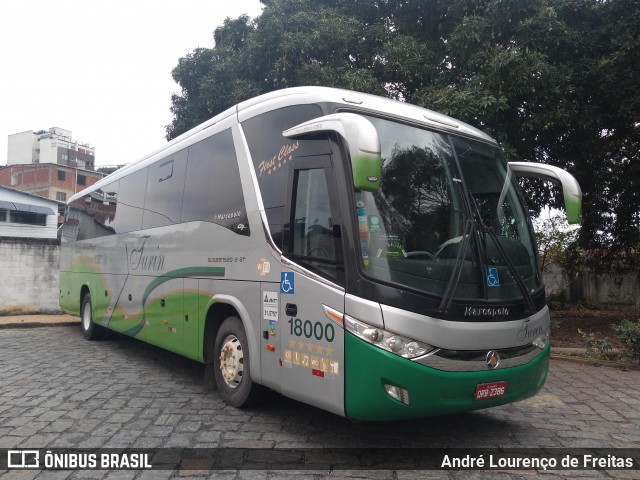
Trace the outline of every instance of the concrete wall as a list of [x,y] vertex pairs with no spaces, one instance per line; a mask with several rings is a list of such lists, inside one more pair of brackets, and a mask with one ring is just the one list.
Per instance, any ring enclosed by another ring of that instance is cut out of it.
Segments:
[[579,274],[576,279],[571,279],[567,273],[558,265],[552,264],[545,268],[543,274],[547,295],[555,295],[564,294],[564,298],[572,302],[581,301],[600,308],[621,309],[640,309],[640,274],[636,273],[612,275],[602,275],[590,272]]
[[59,261],[60,247],[57,240],[0,238],[0,315],[6,315],[30,313],[62,313],[58,304],[59,290]]

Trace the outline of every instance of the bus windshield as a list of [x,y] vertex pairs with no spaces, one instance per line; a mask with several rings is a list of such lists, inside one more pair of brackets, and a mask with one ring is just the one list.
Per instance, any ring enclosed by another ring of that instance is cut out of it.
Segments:
[[537,264],[531,225],[515,180],[499,148],[463,137],[451,136],[375,117],[366,117],[374,124],[380,137],[382,156],[382,175],[380,191],[373,193],[356,191],[356,212],[364,267],[367,273],[379,279],[441,297],[445,295],[462,300],[485,300],[506,301],[519,300],[542,287]]

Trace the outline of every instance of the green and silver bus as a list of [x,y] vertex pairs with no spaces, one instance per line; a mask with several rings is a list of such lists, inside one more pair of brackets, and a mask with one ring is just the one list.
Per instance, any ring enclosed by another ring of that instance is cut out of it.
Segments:
[[82,334],[93,341],[107,328],[205,363],[205,381],[231,406],[242,407],[256,402],[267,389],[355,420],[405,419],[491,407],[533,396],[544,384],[548,370],[550,324],[531,221],[514,176],[521,175],[551,179],[562,186],[569,222],[581,220],[581,189],[571,174],[551,166],[526,162],[508,163],[495,140],[473,127],[437,113],[405,103],[351,91],[319,87],[300,87],[268,93],[237,105],[189,131],[144,158],[108,176],[69,199],[62,236],[60,306],[67,312],[81,317]]

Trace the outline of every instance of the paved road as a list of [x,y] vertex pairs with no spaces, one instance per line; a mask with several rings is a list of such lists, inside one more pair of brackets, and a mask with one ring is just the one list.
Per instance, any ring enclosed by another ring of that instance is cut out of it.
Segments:
[[[97,342],[84,341],[77,326],[0,330],[0,448],[126,447],[271,448],[339,447],[363,448],[492,447],[640,448],[640,371],[623,371],[552,360],[549,378],[543,391],[534,398],[515,404],[467,414],[404,422],[356,423],[279,396],[259,408],[243,411],[226,406],[215,392],[206,392],[202,386],[203,366],[131,339],[121,337]],[[533,471],[487,472],[400,471],[332,471],[304,472],[319,478],[506,478],[531,478]],[[11,471],[0,473],[1,479],[62,478],[186,478],[191,475],[201,478],[206,472],[136,471]],[[637,478],[640,471],[581,471],[546,472],[545,478]],[[210,473],[211,478],[289,479],[301,472],[291,471],[271,472],[242,470]]]

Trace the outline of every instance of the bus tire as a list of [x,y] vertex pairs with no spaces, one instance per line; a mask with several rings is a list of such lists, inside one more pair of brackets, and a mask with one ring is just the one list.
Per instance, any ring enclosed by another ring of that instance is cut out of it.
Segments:
[[96,340],[102,337],[103,331],[102,327],[95,324],[92,320],[92,306],[91,297],[88,292],[83,298],[81,309],[81,331],[85,339],[92,341],[92,340]]
[[213,361],[215,380],[220,395],[227,404],[238,408],[247,407],[260,401],[263,393],[261,386],[253,382],[251,377],[248,345],[244,328],[240,319],[234,316],[230,316],[223,321],[217,333],[214,346]]

